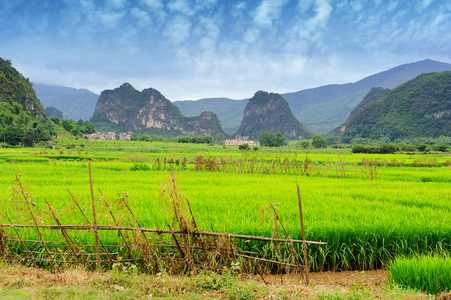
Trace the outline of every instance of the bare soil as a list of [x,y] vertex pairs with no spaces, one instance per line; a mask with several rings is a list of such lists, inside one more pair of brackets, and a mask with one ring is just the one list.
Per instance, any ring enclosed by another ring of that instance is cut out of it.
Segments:
[[[9,265],[0,263],[0,299],[58,299],[62,298],[71,299],[175,299],[229,299],[227,295],[217,291],[196,293],[195,284],[190,276],[173,276],[161,277],[150,275],[138,275],[134,277],[126,274],[119,276],[115,275],[111,272],[104,273],[90,272],[80,269],[73,269],[58,273],[51,273],[42,269],[30,268],[15,264]],[[257,299],[432,299],[427,295],[399,289],[395,290],[388,285],[386,272],[382,270],[360,272],[356,271],[336,272],[324,272],[310,273],[310,281],[307,287],[303,277],[299,274],[277,275],[264,275],[266,285],[260,276],[242,274],[240,285],[253,292]],[[444,294],[434,299],[447,300],[451,299],[450,294]]]

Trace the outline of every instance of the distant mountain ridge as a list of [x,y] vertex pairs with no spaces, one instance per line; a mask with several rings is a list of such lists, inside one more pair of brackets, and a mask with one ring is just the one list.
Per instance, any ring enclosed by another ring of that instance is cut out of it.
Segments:
[[261,131],[266,131],[281,132],[284,136],[295,139],[306,138],[312,138],[313,133],[303,125],[296,118],[291,111],[288,103],[281,95],[274,93],[270,93],[262,91],[257,91],[251,99],[249,99],[244,111],[244,116],[240,127],[235,136],[247,136],[251,139],[256,139]]
[[235,134],[239,128],[243,118],[243,112],[249,99],[239,100],[235,100],[227,98],[205,98],[198,100],[193,100],[175,101],[172,103],[179,108],[183,115],[188,116],[196,116],[201,112],[206,110],[209,111],[214,111],[217,116],[221,120],[221,124],[225,132],[231,135]]
[[[372,87],[393,88],[423,73],[451,71],[451,64],[426,59],[422,61],[401,65],[385,71],[366,77],[354,83],[340,84],[332,84],[280,95],[288,102],[294,116],[312,131],[318,133],[326,133],[345,122],[351,112],[362,100]],[[45,107],[52,106],[61,110],[66,118],[88,120],[94,112],[98,95],[86,90],[79,90],[73,89],[65,90],[60,87],[52,87],[35,84],[36,93]],[[236,100],[225,98],[204,98],[206,99],[173,102],[185,116],[198,116],[204,111],[214,112],[218,117],[225,132],[230,135],[234,135],[240,126],[248,99]]]
[[136,132],[157,129],[178,134],[209,136],[213,137],[219,133],[224,133],[220,125],[220,121],[214,113],[210,112],[202,112],[199,116],[193,117],[187,117],[183,116],[178,108],[167,99],[157,90],[150,88],[138,92],[130,83],[125,83],[113,90],[106,90],[102,92],[98,100],[94,114],[90,121],[98,128],[102,127],[111,131]]
[[[354,107],[358,105],[366,94],[370,91],[371,87],[393,88],[423,73],[447,71],[451,71],[451,64],[426,59],[422,61],[401,65],[388,70],[364,78],[354,83],[340,84],[333,84],[299,91],[290,93],[282,93],[281,96],[288,102],[293,113],[299,121],[300,120],[312,131],[318,133],[326,133],[345,122]],[[244,112],[242,108],[248,100],[233,100],[229,99],[229,104],[226,108],[222,107],[209,106],[210,111],[217,113],[224,128],[231,130],[239,127],[239,123],[235,120],[241,120]],[[207,99],[200,100],[187,102],[181,101],[174,102],[180,109],[183,114],[190,115],[198,114],[203,104]]]
[[379,99],[355,112],[340,129],[340,133],[336,129],[331,133],[340,134],[343,142],[348,143],[355,137],[377,139],[387,139],[393,141],[397,139],[404,139],[424,137],[429,138],[436,138],[442,135],[451,136],[451,71],[422,74],[391,90],[383,93]]
[[34,84],[34,88],[39,99],[44,107],[54,107],[63,112],[64,118],[71,119],[78,121],[79,119],[88,120],[92,117],[99,95],[92,92],[86,89],[77,89],[68,87],[41,85],[43,84]]

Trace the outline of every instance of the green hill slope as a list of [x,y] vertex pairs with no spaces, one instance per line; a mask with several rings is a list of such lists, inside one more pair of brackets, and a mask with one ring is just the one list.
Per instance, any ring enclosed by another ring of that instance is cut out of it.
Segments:
[[[311,131],[318,133],[326,133],[345,122],[353,109],[359,104],[372,87],[393,88],[423,73],[447,71],[451,71],[451,64],[426,59],[422,61],[401,65],[379,73],[371,75],[353,83],[341,84],[334,84],[282,94],[281,95],[289,104],[291,110],[297,119],[302,121]],[[213,99],[203,99],[195,101],[177,101],[173,103],[178,106],[183,114],[191,116],[197,115],[206,109],[217,114],[225,131],[230,134],[239,127],[243,118],[244,108],[249,100],[235,100],[220,98]]]
[[342,138],[343,142],[349,142],[356,136],[363,138],[379,139],[385,137],[391,140],[424,137],[435,138],[441,135],[447,136],[451,136],[451,72],[447,72],[431,73],[423,74],[403,84],[392,90],[387,92],[378,100],[372,104],[365,107],[354,115],[350,117],[346,123]]
[[56,134],[53,125],[47,118],[43,108],[33,89],[31,82],[14,68],[9,60],[0,59],[0,143],[5,143],[9,145],[19,145],[32,146],[36,143],[42,141],[46,142],[52,139]]

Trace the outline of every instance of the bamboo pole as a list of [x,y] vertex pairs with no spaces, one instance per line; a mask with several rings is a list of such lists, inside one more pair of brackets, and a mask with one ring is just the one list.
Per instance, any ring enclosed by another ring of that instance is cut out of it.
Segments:
[[[276,238],[261,237],[257,236],[243,235],[224,233],[211,232],[199,231],[194,231],[190,233],[194,235],[205,236],[213,236],[222,237],[222,236],[239,239],[265,241],[269,242],[294,243],[312,245],[327,245],[327,243],[323,242],[300,240],[295,240]],[[105,225],[97,225],[97,230],[124,230],[133,231],[150,232],[162,234],[181,234],[181,231],[177,231],[166,229],[150,229],[144,228],[124,227],[120,227]],[[56,225],[41,225],[33,226],[35,225],[12,224],[0,224],[0,227],[16,227],[20,228],[35,227],[45,228],[53,230],[60,230],[60,227]],[[91,230],[92,226],[90,225],[62,225],[60,226],[67,229],[78,230]]]
[[[77,259],[81,259],[79,252],[76,246],[74,246],[74,242],[71,239],[67,232],[64,228],[61,228],[61,233],[65,240],[66,240],[67,244],[72,252],[76,257]],[[44,198],[45,202],[46,202],[53,217],[57,223],[58,227],[62,225],[58,218],[57,217],[52,207],[45,197]]]
[[[298,200],[299,204],[300,216],[301,226],[302,234],[302,238],[305,242],[304,220],[303,222],[303,219],[302,206],[300,192],[299,184],[297,184]],[[305,276],[306,274],[305,280],[307,286],[309,283],[309,270],[307,257],[307,253],[306,242],[302,243],[304,252],[304,258]]]
[[[139,223],[137,216],[135,215],[129,206],[126,200],[120,194],[119,196],[123,199],[123,203],[132,216],[138,227],[136,231],[139,231],[143,237],[144,239],[146,248],[148,255],[149,259],[151,257],[152,253],[150,246],[149,247],[150,243],[147,236],[146,236],[145,232]],[[157,268],[157,264],[155,264],[155,268]]]
[[[15,180],[20,189],[20,192],[23,198],[27,205],[28,210],[30,214],[35,225],[35,226],[39,225],[36,217],[33,211],[31,202],[30,197],[27,197],[25,190],[20,180],[20,175],[16,175],[16,180]],[[45,250],[46,254],[49,258],[52,262],[53,261],[53,257],[48,253],[50,252],[47,247],[46,243],[43,242],[44,238],[39,227],[35,227],[38,233],[39,237],[42,242],[41,244]],[[55,262],[54,264],[56,270],[58,270],[58,266]]]
[[[101,195],[104,199],[104,201],[111,216],[113,220],[117,227],[119,224],[114,215],[110,206],[106,200],[106,199],[102,193],[100,189],[99,190],[99,191]],[[126,246],[128,250],[130,255],[132,255],[132,250],[121,230],[118,230],[118,233],[119,235],[122,239]]]
[[8,255],[8,253],[5,247],[4,242],[3,232],[3,228],[1,228],[0,231],[0,247],[1,253],[3,258],[6,258]]
[[[80,225],[86,227],[82,230],[91,230],[91,231],[93,234],[98,236],[99,225],[96,225],[96,231],[94,231],[94,227],[91,224],[88,218],[72,193],[68,189],[68,193],[71,195],[72,199],[76,205],[83,216],[85,220],[88,225]],[[62,225],[58,228],[75,229],[70,227],[75,225],[70,225],[66,226]],[[105,247],[101,239],[99,237],[99,241],[100,245],[104,248]],[[47,228],[50,229],[56,229],[54,228]],[[108,259],[110,259],[109,256]]]
[[99,245],[99,238],[97,228],[97,223],[95,205],[95,201],[93,189],[92,178],[91,168],[91,164],[89,162],[89,175],[91,194],[92,205],[93,219],[93,224],[92,228],[94,232],[95,237],[96,249],[97,270],[99,273],[101,270],[101,263]]

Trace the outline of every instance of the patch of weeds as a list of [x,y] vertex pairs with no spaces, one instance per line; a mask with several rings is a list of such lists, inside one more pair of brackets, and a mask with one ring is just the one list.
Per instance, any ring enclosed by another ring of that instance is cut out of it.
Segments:
[[233,284],[227,288],[223,289],[224,294],[226,295],[228,299],[238,299],[243,300],[254,299],[255,297],[254,293],[251,291],[247,285],[241,284],[237,283],[239,284]]
[[213,291],[219,291],[226,288],[230,287],[232,284],[232,277],[231,273],[220,274],[213,272],[207,273],[201,273],[191,278],[191,283],[194,287],[193,288],[196,292]]
[[240,276],[237,274],[240,269],[239,262],[232,264],[230,270],[225,269],[223,274],[219,274],[214,272],[202,273],[193,276],[189,283],[192,287],[192,290],[198,293],[207,292],[219,292],[226,296],[227,299],[241,299],[245,300],[250,299],[255,299],[254,289],[251,285],[240,282]]
[[365,283],[364,278],[365,272],[364,271],[360,272],[362,276],[361,280],[350,282],[351,287],[346,293],[342,293],[338,291],[330,292],[322,292],[318,295],[319,299],[328,300],[354,300],[369,299],[374,298],[372,291],[365,287]]

